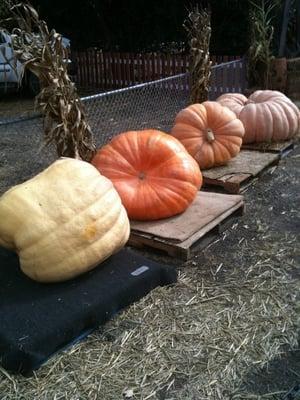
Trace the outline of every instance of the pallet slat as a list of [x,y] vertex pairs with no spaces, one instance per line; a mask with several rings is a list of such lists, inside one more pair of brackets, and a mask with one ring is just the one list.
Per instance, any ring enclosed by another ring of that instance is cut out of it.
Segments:
[[203,182],[206,187],[213,186],[220,187],[227,192],[236,194],[240,192],[250,185],[254,178],[263,172],[267,168],[272,165],[277,164],[280,158],[278,154],[269,152],[262,152],[251,150],[242,150],[239,154],[226,165],[209,169],[203,171]]
[[201,250],[218,237],[222,231],[228,228],[235,218],[243,213],[244,205],[243,196],[237,195],[226,195],[217,193],[205,192],[200,191],[197,196],[194,202],[184,213],[174,217],[162,220],[147,222],[131,221],[131,232],[129,241],[129,245],[140,247],[147,247],[160,250],[168,254],[173,257],[179,257],[185,260],[191,257],[194,250]]
[[293,140],[289,140],[289,141],[280,142],[276,143],[263,143],[243,144],[241,149],[258,151],[265,152],[269,152],[279,154],[280,158],[281,158],[285,157],[288,153],[294,149],[295,145],[294,141]]

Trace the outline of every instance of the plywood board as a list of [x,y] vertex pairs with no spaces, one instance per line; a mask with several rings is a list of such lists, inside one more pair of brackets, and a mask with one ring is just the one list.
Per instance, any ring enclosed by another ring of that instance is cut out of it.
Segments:
[[244,188],[246,184],[249,184],[252,179],[257,176],[268,167],[278,162],[280,158],[278,154],[256,151],[246,150],[242,150],[239,154],[226,165],[224,166],[217,167],[202,171],[204,180],[204,185],[209,186],[219,186],[229,193],[240,193]]
[[248,150],[252,150],[256,151],[265,152],[277,153],[281,156],[279,157],[281,158],[285,157],[289,152],[293,150],[295,145],[294,141],[290,140],[288,141],[273,143],[259,143],[247,144],[243,144],[242,149]]
[[232,221],[231,217],[242,214],[244,206],[243,196],[237,195],[228,195],[216,193],[200,191],[192,205],[183,213],[174,217],[157,221],[145,222],[131,221],[131,232],[129,244],[139,247],[144,246],[162,250],[172,256],[176,256],[185,259],[189,258],[194,247],[196,246],[203,248],[218,236],[221,231],[227,227],[227,223]]

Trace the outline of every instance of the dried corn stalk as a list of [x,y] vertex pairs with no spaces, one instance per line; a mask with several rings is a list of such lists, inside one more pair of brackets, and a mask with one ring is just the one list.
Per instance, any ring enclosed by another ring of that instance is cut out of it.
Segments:
[[67,74],[67,62],[68,56],[66,48],[62,45],[62,36],[54,30],[49,31],[46,22],[41,20],[35,9],[28,4],[20,3],[11,7],[13,17],[18,23],[19,28],[15,28],[12,33],[12,43],[16,57],[33,73],[39,78],[41,90],[36,100],[44,115],[44,128],[46,144],[54,142],[56,146],[58,156],[78,158],[89,161],[95,152],[95,147],[90,127],[86,121],[84,114],[84,109],[75,87]]
[[268,4],[263,0],[262,0],[260,5],[250,2],[251,6],[250,13],[250,47],[248,53],[248,77],[250,86],[257,86],[263,89],[271,89],[271,75],[272,63],[274,59],[272,52],[272,45],[274,32],[272,12],[277,5],[277,3],[272,4]]
[[192,104],[202,102],[208,100],[209,83],[211,72],[211,65],[209,49],[211,33],[210,14],[208,10],[202,9],[200,11],[197,5],[193,10],[190,11],[188,17],[184,22],[183,26],[188,34],[190,49],[190,77],[191,89],[190,100]]

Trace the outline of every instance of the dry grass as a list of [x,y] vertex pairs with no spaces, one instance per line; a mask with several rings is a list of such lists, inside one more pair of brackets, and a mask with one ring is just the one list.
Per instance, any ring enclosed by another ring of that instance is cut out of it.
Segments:
[[[284,250],[265,236],[266,246],[258,255],[258,262],[251,263],[249,242],[241,237],[239,246],[248,268],[238,265],[214,265],[215,260],[212,255],[210,271],[201,268],[196,261],[189,262],[181,271],[178,284],[168,288],[159,288],[121,314],[82,343],[53,358],[31,378],[15,377],[3,371],[0,391],[2,400],[83,399],[98,399],[113,400],[125,398],[140,399],[178,399],[182,400],[203,399],[241,399],[254,398],[238,391],[247,371],[261,368],[268,362],[281,354],[285,346],[297,348],[297,331],[300,307],[294,306],[298,288],[291,275],[295,266],[288,253],[296,244],[296,236],[288,235]],[[262,399],[275,398],[267,393]],[[211,253],[207,249],[207,257],[211,257]],[[274,255],[270,260],[269,253]],[[237,223],[232,229],[237,229]]]

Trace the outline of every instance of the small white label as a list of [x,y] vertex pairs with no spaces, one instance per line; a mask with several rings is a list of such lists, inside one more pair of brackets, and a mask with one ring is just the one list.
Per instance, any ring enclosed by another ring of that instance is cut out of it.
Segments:
[[149,268],[149,267],[143,265],[132,272],[131,275],[135,276],[139,276],[140,275],[150,269]]

